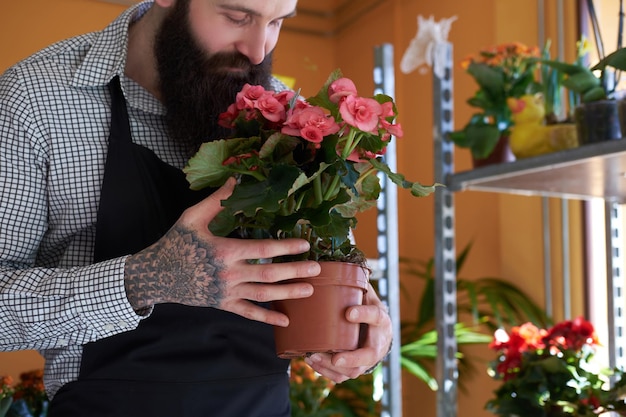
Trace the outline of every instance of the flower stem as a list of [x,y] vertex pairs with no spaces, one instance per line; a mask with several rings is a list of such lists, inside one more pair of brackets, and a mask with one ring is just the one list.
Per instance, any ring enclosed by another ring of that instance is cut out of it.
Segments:
[[322,201],[324,201],[322,189],[321,179],[321,175],[317,175],[314,179],[313,184],[314,193],[315,201],[316,205],[320,205]]
[[339,175],[335,175],[332,180],[331,184],[329,186],[326,190],[323,200],[328,201],[335,193],[340,179]]

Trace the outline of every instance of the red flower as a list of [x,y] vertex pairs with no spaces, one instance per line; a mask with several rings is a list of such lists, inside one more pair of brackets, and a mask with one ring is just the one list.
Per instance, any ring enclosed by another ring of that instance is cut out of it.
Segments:
[[555,345],[560,349],[570,349],[578,352],[586,343],[592,346],[599,344],[598,338],[593,325],[582,317],[579,317],[573,320],[564,321],[551,328],[545,338],[545,343]]

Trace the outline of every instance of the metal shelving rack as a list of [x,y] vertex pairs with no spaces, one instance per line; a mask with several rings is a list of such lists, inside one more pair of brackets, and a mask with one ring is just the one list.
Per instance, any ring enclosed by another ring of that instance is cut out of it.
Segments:
[[469,190],[586,200],[599,197],[605,201],[605,218],[607,281],[607,308],[609,366],[626,367],[625,336],[625,308],[622,243],[624,239],[621,224],[621,205],[626,203],[626,139],[581,146],[577,148],[458,173],[454,173],[453,154],[453,144],[445,138],[452,129],[452,46],[447,44],[448,56],[445,75],[442,80],[434,76],[434,118],[435,180],[447,186],[438,188],[435,199],[435,266],[437,293],[438,348],[440,353],[437,366],[438,381],[440,385],[437,402],[437,417],[455,417],[457,413],[457,381],[458,371],[454,355],[456,351],[456,343],[452,326],[456,321],[456,277],[454,223],[454,192]]
[[[377,204],[378,213],[377,218],[378,237],[377,244],[378,254],[376,274],[380,298],[387,307],[394,327],[393,332],[394,341],[390,353],[383,361],[382,371],[383,389],[381,417],[402,417],[402,391],[400,353],[400,301],[398,233],[397,190],[394,184],[383,175],[381,181],[381,196]],[[393,97],[395,93],[395,84],[393,54],[393,46],[389,44],[384,44],[374,48],[374,67],[373,76],[375,93],[383,93]],[[390,141],[384,159],[392,171],[396,171],[396,152],[395,141]]]

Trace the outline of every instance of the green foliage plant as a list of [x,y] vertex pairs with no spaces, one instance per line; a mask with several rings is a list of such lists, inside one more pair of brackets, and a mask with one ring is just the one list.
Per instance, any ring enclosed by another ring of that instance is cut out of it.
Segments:
[[535,78],[536,62],[528,59],[532,57],[539,58],[539,50],[535,47],[529,47],[518,42],[499,45],[481,50],[477,55],[466,58],[461,63],[461,67],[475,80],[479,87],[475,94],[467,100],[468,104],[477,109],[463,129],[451,132],[449,137],[457,146],[469,149],[475,158],[485,158],[490,155],[501,137],[509,135],[509,130],[512,124],[511,112],[507,104],[507,98],[512,97],[518,98],[526,94],[537,92],[540,87]]
[[[456,355],[459,360],[460,375],[465,376],[471,375],[475,370],[471,362],[461,352],[463,346],[476,344],[485,345],[491,342],[493,331],[507,324],[514,324],[529,321],[542,325],[551,322],[544,310],[540,307],[520,288],[502,278],[492,277],[485,277],[474,279],[457,278],[457,311],[460,317],[469,317],[469,321],[457,323],[454,330],[459,350]],[[435,322],[435,301],[436,297],[435,286],[434,257],[425,262],[412,259],[401,258],[400,263],[405,274],[425,281],[415,320],[402,321],[401,362],[403,367],[434,390],[438,388],[436,380],[431,371],[438,354],[437,349],[437,336]],[[461,271],[471,250],[471,242],[459,254],[456,261],[457,273]]]

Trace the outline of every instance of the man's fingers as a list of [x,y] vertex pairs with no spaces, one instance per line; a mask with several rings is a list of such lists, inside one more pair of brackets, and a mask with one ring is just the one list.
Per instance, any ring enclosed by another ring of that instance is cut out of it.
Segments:
[[243,284],[233,288],[232,293],[233,298],[249,300],[259,302],[266,302],[280,300],[305,298],[311,296],[314,290],[312,285],[307,283],[271,284],[264,284],[251,283],[247,284]]
[[203,218],[211,220],[222,210],[221,201],[227,199],[231,195],[236,184],[236,179],[232,177],[227,180],[223,186],[218,189],[206,198],[194,206]]
[[383,307],[376,305],[363,305],[359,306],[352,306],[346,310],[346,319],[351,322],[356,323],[365,323],[374,326],[380,326],[388,320],[388,315],[386,311]]
[[292,239],[282,239],[278,240],[266,239],[262,240],[252,239],[244,239],[240,241],[240,250],[246,254],[246,259],[270,259],[278,256],[302,254],[310,249],[310,245],[306,240],[294,238]]
[[243,300],[238,300],[231,304],[226,304],[222,309],[241,316],[245,318],[277,326],[286,327],[289,325],[289,319],[285,314],[259,306],[249,301]]

